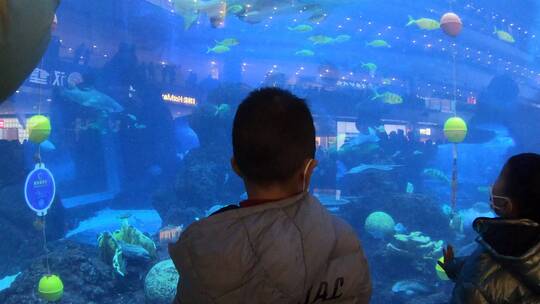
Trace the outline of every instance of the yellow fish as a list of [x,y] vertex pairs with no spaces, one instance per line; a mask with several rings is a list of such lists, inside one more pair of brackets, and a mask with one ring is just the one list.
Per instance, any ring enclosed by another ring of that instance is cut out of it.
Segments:
[[228,38],[221,41],[216,41],[216,44],[228,47],[235,46],[239,44],[238,40],[234,38]]
[[305,24],[301,24],[294,27],[288,27],[289,32],[290,31],[293,31],[303,33],[308,32],[313,30],[313,27],[309,25]]
[[315,54],[312,50],[304,49],[299,51],[298,51],[294,54],[298,56],[310,57],[315,55]]
[[375,89],[374,92],[375,96],[371,99],[374,100],[379,99],[385,103],[388,104],[394,105],[403,103],[403,98],[399,95],[388,91],[381,94],[379,94]]
[[505,31],[499,30],[498,31],[497,27],[494,27],[494,32],[500,40],[510,43],[514,43],[515,41],[514,37],[509,33]]
[[309,40],[313,42],[313,44],[317,45],[318,44],[324,45],[325,44],[330,44],[334,42],[334,39],[328,36],[320,35],[315,35],[317,36],[313,36],[309,37]]
[[207,53],[207,54],[212,52],[215,53],[219,54],[224,53],[230,51],[230,48],[224,45],[217,45],[213,48],[208,48]]
[[433,19],[427,18],[422,18],[415,20],[412,16],[408,15],[409,21],[406,25],[406,26],[410,26],[414,24],[416,24],[420,29],[427,30],[436,30],[440,28],[440,23],[437,21]]
[[370,42],[366,42],[366,46],[377,48],[391,48],[391,46],[384,40],[378,39]]

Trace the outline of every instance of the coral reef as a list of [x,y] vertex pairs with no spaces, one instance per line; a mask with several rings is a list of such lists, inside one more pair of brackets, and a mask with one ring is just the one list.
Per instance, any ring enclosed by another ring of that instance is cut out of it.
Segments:
[[112,265],[116,272],[123,277],[127,275],[127,265],[129,261],[144,265],[157,258],[157,253],[156,246],[152,239],[145,235],[137,229],[129,224],[128,220],[129,216],[123,216],[121,228],[112,233],[108,232],[101,233],[98,238],[98,247],[100,250],[100,256],[103,261]]
[[[59,275],[65,285],[62,303],[79,304],[115,304],[144,303],[143,281],[139,276],[134,276],[127,280],[118,278],[111,272],[111,267],[98,258],[97,250],[95,246],[82,245],[68,241],[60,241],[50,244],[49,263],[52,273]],[[32,304],[43,303],[43,300],[39,299],[36,290],[38,282],[43,275],[47,273],[46,261],[44,255],[34,259],[27,268],[22,271],[10,288],[0,292],[0,303],[7,304]]]
[[394,240],[387,245],[388,250],[397,254],[402,254],[410,257],[414,259],[414,261],[421,262],[422,259],[427,260],[433,265],[442,254],[443,244],[443,240],[434,241],[428,236],[418,231],[416,231],[409,234],[398,234],[394,235]]

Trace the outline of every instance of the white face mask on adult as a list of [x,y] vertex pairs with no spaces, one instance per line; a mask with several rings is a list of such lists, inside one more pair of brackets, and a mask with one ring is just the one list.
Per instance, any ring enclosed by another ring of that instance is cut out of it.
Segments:
[[303,182],[302,193],[307,192],[309,192],[309,184],[306,185],[306,176],[308,171],[311,164],[314,160],[315,159],[310,159],[307,164],[303,173]]

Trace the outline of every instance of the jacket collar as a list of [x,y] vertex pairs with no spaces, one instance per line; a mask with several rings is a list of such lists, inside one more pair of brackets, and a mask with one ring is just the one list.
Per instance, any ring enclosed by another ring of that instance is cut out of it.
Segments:
[[479,234],[477,241],[488,251],[491,256],[507,270],[520,276],[525,284],[540,293],[540,224],[527,219],[514,219],[510,220],[497,218],[479,218],[474,221],[473,227]]

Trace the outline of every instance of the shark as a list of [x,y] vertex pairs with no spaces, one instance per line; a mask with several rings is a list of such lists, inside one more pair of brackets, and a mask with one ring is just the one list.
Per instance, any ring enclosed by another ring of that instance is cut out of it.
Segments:
[[106,114],[123,112],[124,108],[115,100],[111,97],[99,91],[92,88],[82,89],[75,87],[71,89],[66,89],[61,92],[61,96],[72,102],[74,102],[83,106],[95,109],[103,112]]

